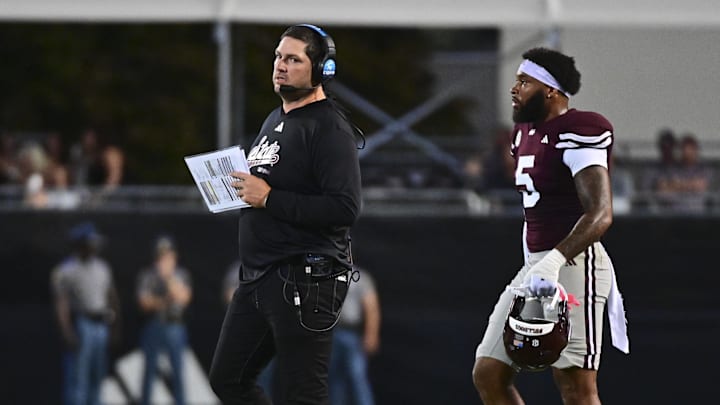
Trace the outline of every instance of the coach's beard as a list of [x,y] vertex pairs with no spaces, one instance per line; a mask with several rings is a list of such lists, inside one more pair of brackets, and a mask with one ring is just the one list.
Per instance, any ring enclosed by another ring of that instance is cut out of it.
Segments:
[[548,113],[547,109],[545,107],[545,99],[542,91],[537,91],[534,95],[530,97],[524,105],[513,111],[512,119],[516,123],[541,122],[547,117]]
[[292,102],[297,101],[306,97],[310,95],[315,89],[314,87],[306,88],[300,88],[292,86],[286,85],[280,85],[276,91],[276,92],[284,101],[288,102]]

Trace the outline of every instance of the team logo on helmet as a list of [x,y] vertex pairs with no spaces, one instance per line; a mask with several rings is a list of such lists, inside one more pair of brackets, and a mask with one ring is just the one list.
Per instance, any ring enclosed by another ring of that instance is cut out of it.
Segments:
[[504,329],[503,338],[505,348],[508,355],[513,362],[522,369],[533,371],[543,370],[559,359],[561,353],[567,345],[570,334],[570,326],[568,300],[568,296],[562,286],[558,284],[557,292],[554,297],[539,297],[531,296],[525,291],[517,291],[511,305]]

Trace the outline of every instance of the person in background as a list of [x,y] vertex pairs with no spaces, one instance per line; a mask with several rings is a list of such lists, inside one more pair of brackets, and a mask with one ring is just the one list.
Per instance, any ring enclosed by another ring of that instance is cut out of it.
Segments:
[[489,201],[493,210],[501,212],[518,212],[520,208],[517,203],[517,193],[515,189],[515,162],[510,150],[513,135],[510,129],[503,126],[495,128],[493,142],[490,148],[486,152],[483,159],[482,176],[479,190]]
[[669,168],[674,166],[678,163],[676,147],[678,143],[674,131],[668,128],[662,128],[658,134],[658,144],[657,144],[660,155],[660,166]]
[[155,260],[152,267],[141,272],[138,279],[137,297],[140,310],[146,315],[147,319],[141,335],[141,345],[145,359],[145,370],[143,375],[141,404],[151,404],[152,388],[157,372],[158,355],[163,351],[167,352],[172,369],[172,392],[177,405],[185,405],[185,388],[183,382],[183,354],[187,344],[187,332],[183,320],[183,315],[192,298],[191,280],[189,272],[178,265],[178,258],[175,243],[169,236],[160,236],[155,243]]
[[680,158],[678,164],[663,177],[658,179],[657,192],[660,198],[672,212],[693,213],[701,213],[705,212],[707,194],[712,177],[710,169],[700,162],[700,146],[694,134],[686,134],[681,139],[679,143]]
[[65,405],[96,405],[100,403],[100,390],[102,381],[107,373],[108,344],[111,333],[111,325],[117,325],[119,317],[119,303],[113,280],[111,268],[106,261],[99,256],[99,250],[102,238],[92,223],[86,222],[77,225],[70,230],[69,237],[73,247],[72,254],[63,261],[52,271],[51,284],[54,297],[55,311],[65,349],[64,360],[64,378],[63,401]]
[[48,161],[47,165],[43,174],[45,185],[51,189],[57,188],[64,189],[68,187],[69,183],[69,175],[63,154],[63,144],[60,136],[57,132],[52,132],[46,136],[43,141],[43,145]]
[[631,212],[633,208],[633,200],[635,193],[635,181],[631,172],[624,164],[624,160],[617,157],[617,154],[610,154],[609,171],[611,183],[613,212],[616,214],[627,214]]
[[112,190],[122,184],[124,172],[125,159],[123,150],[118,146],[104,143],[99,137],[94,129],[89,128],[82,134],[80,142],[73,145],[70,150],[71,172],[73,183],[78,186],[99,186],[106,190]]
[[659,160],[653,163],[648,169],[644,177],[642,184],[642,191],[657,192],[661,183],[670,177],[672,172],[678,164],[677,157],[677,147],[678,141],[673,131],[668,128],[663,128],[658,132],[657,139],[657,148],[659,156]]
[[0,185],[11,184],[17,184],[20,180],[20,171],[18,166],[16,144],[14,137],[7,133],[0,133]]
[[510,190],[514,192],[515,184],[515,163],[510,150],[513,135],[509,128],[500,127],[495,130],[495,135],[492,147],[488,152],[484,159],[483,180],[483,190],[488,191],[505,191]]
[[373,279],[368,272],[355,266],[359,276],[358,281],[349,288],[345,304],[334,333],[329,376],[330,397],[332,405],[374,405],[372,390],[367,371],[368,356],[376,354],[380,346],[380,334],[381,314],[379,298]]
[[48,208],[49,200],[44,175],[48,165],[47,155],[41,145],[35,142],[28,142],[23,145],[18,153],[18,161],[20,172],[20,179],[24,186],[24,204],[29,207],[36,209]]

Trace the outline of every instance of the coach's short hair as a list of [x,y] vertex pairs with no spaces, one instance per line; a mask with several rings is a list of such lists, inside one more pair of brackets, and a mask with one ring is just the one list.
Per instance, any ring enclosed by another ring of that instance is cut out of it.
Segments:
[[320,35],[308,27],[301,25],[295,25],[286,29],[283,33],[280,38],[289,37],[300,40],[306,44],[305,52],[314,66],[319,63],[324,56],[325,50]]
[[531,61],[545,68],[558,82],[564,91],[571,95],[575,95],[579,91],[581,74],[576,68],[574,58],[557,51],[541,47],[533,48],[525,52],[522,57]]

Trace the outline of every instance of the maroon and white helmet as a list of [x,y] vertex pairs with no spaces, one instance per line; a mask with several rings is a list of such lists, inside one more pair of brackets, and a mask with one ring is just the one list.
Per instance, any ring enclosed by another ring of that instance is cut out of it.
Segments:
[[552,297],[538,297],[532,296],[524,289],[515,291],[515,296],[512,301],[504,329],[503,338],[506,351],[511,360],[522,369],[533,371],[543,370],[559,359],[561,353],[567,345],[570,334],[569,308],[568,304],[569,298],[562,285],[558,284],[556,294]]

